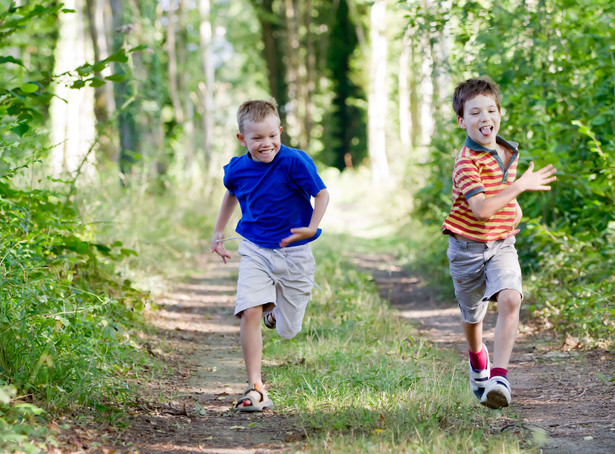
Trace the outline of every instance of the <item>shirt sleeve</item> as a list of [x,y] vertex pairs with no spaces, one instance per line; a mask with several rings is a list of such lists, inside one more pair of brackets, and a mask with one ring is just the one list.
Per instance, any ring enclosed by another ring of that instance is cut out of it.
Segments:
[[465,196],[466,200],[480,192],[485,192],[485,189],[481,180],[478,168],[475,161],[470,158],[467,154],[462,151],[455,163],[453,174],[453,183],[459,190],[459,192]]
[[295,185],[308,193],[312,197],[316,196],[322,189],[327,188],[318,174],[317,169],[312,159],[306,154],[304,153],[297,156],[293,161],[291,168],[291,180]]
[[223,183],[224,185],[231,195],[235,195],[235,187],[232,181],[231,174],[232,173],[230,169],[231,165],[231,163],[230,163],[224,166],[224,172]]

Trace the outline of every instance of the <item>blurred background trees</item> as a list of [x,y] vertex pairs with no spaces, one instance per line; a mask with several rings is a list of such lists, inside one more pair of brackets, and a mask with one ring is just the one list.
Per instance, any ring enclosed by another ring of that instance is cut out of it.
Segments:
[[503,105],[502,136],[521,142],[521,170],[532,160],[540,167],[552,162],[558,169],[558,180],[550,193],[522,194],[525,232],[518,238],[525,266],[548,274],[534,308],[546,314],[555,300],[570,313],[570,320],[598,312],[602,320],[615,314],[610,296],[615,285],[612,274],[615,189],[614,141],[615,131],[615,3],[605,0],[505,0],[501,1],[369,0],[68,0],[63,4],[42,0],[3,2],[0,12],[0,178],[27,191],[36,189],[30,170],[83,187],[92,181],[154,194],[181,188],[206,199],[220,183],[221,166],[241,151],[235,139],[237,106],[246,99],[274,97],[279,104],[284,127],[284,143],[306,150],[320,165],[346,173],[368,170],[365,184],[411,202],[404,211],[388,213],[401,228],[412,216],[436,231],[450,205],[451,172],[455,153],[464,140],[449,103],[455,84],[471,76],[488,75],[501,86]]

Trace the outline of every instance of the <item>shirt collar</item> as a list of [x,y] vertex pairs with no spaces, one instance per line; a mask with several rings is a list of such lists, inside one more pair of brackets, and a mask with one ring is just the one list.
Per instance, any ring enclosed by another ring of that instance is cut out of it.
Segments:
[[[489,149],[479,144],[473,140],[468,136],[466,137],[465,146],[474,151],[476,151],[493,153],[497,150]],[[508,148],[514,152],[512,153],[518,152],[518,143],[513,141],[507,141],[500,136],[496,136],[496,143],[500,144]]]

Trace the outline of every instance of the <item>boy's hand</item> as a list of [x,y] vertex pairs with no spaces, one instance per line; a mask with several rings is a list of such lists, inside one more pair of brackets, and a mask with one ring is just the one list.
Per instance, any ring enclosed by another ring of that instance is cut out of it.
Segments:
[[218,240],[222,240],[225,238],[224,233],[215,233],[214,234],[211,240],[211,252],[217,253],[222,259],[225,264],[227,263],[227,259],[230,259],[231,257],[227,250],[225,249],[224,242]]
[[534,163],[530,162],[529,166],[525,173],[519,178],[518,182],[524,191],[549,191],[551,188],[548,184],[558,179],[553,175],[557,170],[550,164],[537,171],[534,172]]
[[298,228],[294,228],[290,229],[292,235],[288,237],[283,239],[280,243],[280,247],[286,247],[291,243],[305,239],[312,238],[316,233],[318,229],[312,229],[308,227],[302,227]]

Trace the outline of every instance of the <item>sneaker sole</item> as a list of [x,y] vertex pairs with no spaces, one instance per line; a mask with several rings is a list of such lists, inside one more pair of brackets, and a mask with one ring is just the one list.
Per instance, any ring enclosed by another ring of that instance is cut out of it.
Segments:
[[486,395],[486,400],[481,402],[481,404],[489,408],[493,409],[497,409],[509,406],[508,398],[502,393],[497,390],[490,390]]

